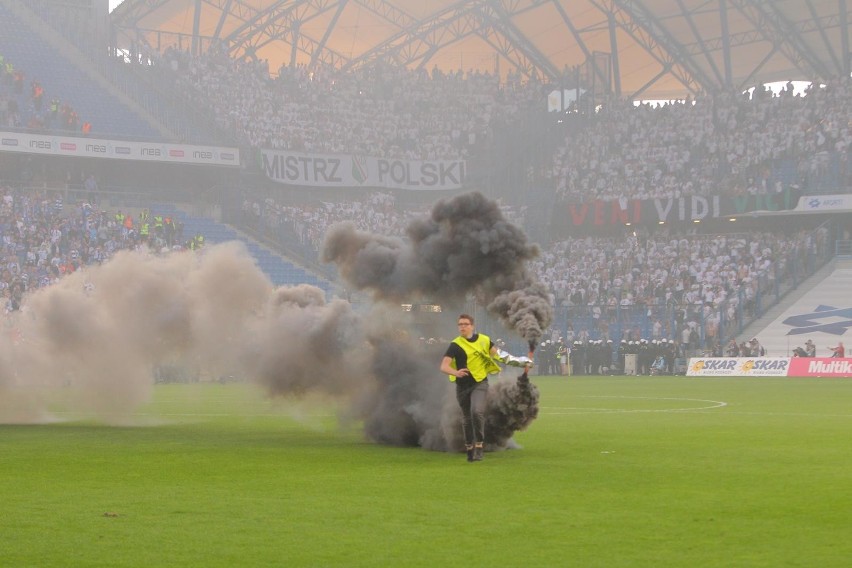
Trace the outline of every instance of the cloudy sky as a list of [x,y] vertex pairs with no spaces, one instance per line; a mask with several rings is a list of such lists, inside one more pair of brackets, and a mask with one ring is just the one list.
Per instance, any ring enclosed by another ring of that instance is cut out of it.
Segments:
[[109,8],[110,12],[117,6],[123,2],[125,0],[109,0]]

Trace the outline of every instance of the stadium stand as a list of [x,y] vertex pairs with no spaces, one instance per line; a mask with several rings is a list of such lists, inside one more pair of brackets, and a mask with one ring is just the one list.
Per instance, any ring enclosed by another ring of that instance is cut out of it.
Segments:
[[823,87],[812,86],[806,96],[796,96],[790,83],[776,96],[769,91],[757,90],[753,96],[731,93],[722,93],[656,107],[614,101],[604,106],[587,127],[579,131],[572,129],[557,152],[551,178],[561,199],[571,201],[630,199],[676,198],[692,195],[749,195],[779,193],[794,184],[811,193],[836,193],[850,184],[849,154],[852,137],[852,79],[836,78]]
[[765,349],[767,355],[780,357],[792,356],[796,347],[805,348],[808,340],[814,343],[816,357],[831,357],[831,349],[845,333],[850,322],[848,304],[849,289],[852,284],[852,264],[846,259],[837,258],[817,272],[798,290],[793,291],[788,299],[768,310],[739,336],[740,344],[756,337]]
[[[30,188],[15,187],[9,184],[0,184],[0,241],[2,245],[2,269],[0,273],[0,287],[4,300],[4,308],[7,312],[19,309],[26,292],[50,285],[63,276],[79,270],[87,265],[104,263],[118,251],[137,249],[142,243],[138,230],[127,230],[119,210],[99,210],[88,201],[67,204],[60,193]],[[159,251],[165,243],[156,243],[151,239],[151,251]]]
[[[532,263],[531,268],[551,292],[557,316],[553,326],[553,339],[583,340],[650,340],[671,339],[681,343],[693,343],[692,349],[710,348],[739,331],[743,323],[760,314],[776,299],[808,276],[831,257],[828,225],[785,232],[752,229],[737,233],[706,233],[658,231],[638,237],[628,232],[618,237],[586,237],[552,242],[544,247],[541,257]],[[262,201],[245,198],[242,205],[242,224],[291,246],[300,246],[314,260],[330,225],[346,221],[367,232],[404,237],[404,228],[413,217],[427,214],[427,208],[396,205],[393,194],[376,192],[357,200],[331,200],[285,205],[268,198]],[[504,216],[521,226],[525,225],[522,211],[504,206]],[[692,342],[688,338],[694,328],[697,338]]]
[[684,331],[696,330],[701,346],[713,346],[737,331],[742,322],[762,313],[771,300],[802,281],[831,256],[827,225],[788,234],[753,230],[738,234],[662,234],[641,239],[629,234],[622,238],[586,238],[555,242],[533,265],[542,280],[550,286],[556,306],[557,320],[555,326],[564,338],[571,328],[573,335],[581,340],[598,339],[629,340],[674,339],[683,343]]
[[287,285],[308,284],[318,287],[328,294],[332,291],[332,286],[327,280],[320,278],[284,259],[278,254],[272,252],[253,239],[238,232],[233,228],[209,218],[192,216],[172,205],[159,203],[152,205],[151,211],[163,215],[167,215],[179,220],[183,226],[183,233],[186,238],[191,239],[200,235],[204,237],[205,242],[212,244],[233,241],[238,241],[242,242],[257,262],[260,269],[267,274],[275,285]]
[[195,97],[203,93],[221,128],[235,133],[240,141],[250,146],[327,153],[350,153],[388,158],[435,159],[467,157],[484,138],[494,117],[508,118],[540,100],[541,85],[532,82],[502,85],[489,73],[454,73],[414,71],[389,65],[378,65],[362,71],[344,72],[325,68],[309,72],[304,66],[281,67],[273,78],[266,61],[239,61],[214,51],[195,57],[172,48],[163,54],[162,64],[180,71],[184,87]]
[[[5,310],[12,311],[19,308],[26,292],[36,288],[50,285],[58,279],[87,265],[105,262],[119,250],[134,250],[144,245],[155,254],[165,250],[187,250],[196,246],[191,242],[201,234],[209,244],[238,240],[243,242],[258,264],[275,285],[311,284],[330,294],[331,284],[286,261],[252,240],[240,235],[233,229],[209,219],[193,217],[171,205],[155,204],[149,209],[123,209],[99,210],[86,200],[66,204],[60,193],[0,185],[0,239],[4,256],[0,278],[0,288],[5,298]],[[158,232],[153,227],[156,215],[176,220],[177,234]],[[151,229],[146,238],[141,227],[146,214]]]
[[[51,120],[47,116],[49,109],[49,101],[56,97],[62,104],[70,105],[76,112],[79,118],[73,129],[78,135],[84,121],[92,124],[90,136],[115,136],[134,139],[161,139],[160,133],[106,90],[83,69],[76,65],[60,51],[41,39],[39,31],[28,25],[2,4],[0,4],[0,54],[4,56],[4,61],[23,74],[24,89],[20,93],[16,91],[12,95],[17,104],[20,115],[20,127],[33,123],[44,124],[47,131],[59,131],[63,129],[56,125],[50,126]],[[44,91],[44,101],[40,110],[35,108],[29,95],[32,80],[40,83]]]
[[183,98],[173,87],[178,79],[168,67],[151,65],[151,59],[135,51],[131,53],[120,50],[104,50],[102,41],[98,41],[99,30],[90,16],[90,10],[86,1],[57,3],[51,0],[33,0],[23,6],[29,9],[85,55],[94,68],[119,91],[144,109],[170,132],[175,140],[200,144],[217,144],[234,145],[234,140],[216,127],[215,123],[197,107],[197,100]]

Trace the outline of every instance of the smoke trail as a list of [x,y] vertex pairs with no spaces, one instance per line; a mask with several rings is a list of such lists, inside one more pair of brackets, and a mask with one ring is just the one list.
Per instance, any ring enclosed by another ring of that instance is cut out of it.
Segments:
[[503,448],[510,444],[516,432],[525,430],[538,416],[539,408],[539,392],[536,386],[530,382],[525,372],[513,381],[507,381],[497,382],[489,388],[489,402],[486,417],[486,442],[491,449]]
[[247,336],[241,368],[246,375],[255,378],[272,395],[289,395],[310,392],[320,392],[343,397],[351,397],[369,388],[374,381],[368,370],[373,351],[368,343],[360,320],[352,310],[349,303],[339,299],[326,303],[322,291],[308,284],[291,288],[278,288],[271,296],[259,318]]
[[449,448],[441,426],[442,410],[451,391],[446,380],[436,373],[436,361],[440,361],[441,353],[436,346],[416,343],[388,334],[380,334],[373,339],[383,347],[377,351],[372,370],[377,378],[376,390],[371,397],[363,401],[363,414],[365,418],[365,433],[369,439],[382,443],[401,446],[419,446],[428,449],[443,451]]

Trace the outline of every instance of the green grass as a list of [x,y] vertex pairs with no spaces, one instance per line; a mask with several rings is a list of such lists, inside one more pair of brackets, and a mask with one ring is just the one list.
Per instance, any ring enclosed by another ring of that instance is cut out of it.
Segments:
[[37,426],[0,426],[0,566],[370,566],[803,566],[848,566],[852,551],[852,381],[807,379],[567,378],[534,378],[541,391],[541,416],[517,439],[524,449],[486,455],[483,463],[467,464],[462,456],[366,443],[357,426],[338,427],[331,409],[317,402],[272,403],[246,385],[158,385],[154,401],[139,412],[140,427],[115,427],[76,421]]

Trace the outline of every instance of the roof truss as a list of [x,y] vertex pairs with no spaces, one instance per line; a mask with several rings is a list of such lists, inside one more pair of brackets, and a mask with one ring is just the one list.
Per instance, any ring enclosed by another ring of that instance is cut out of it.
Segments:
[[[647,83],[637,89],[633,81],[628,97],[639,98],[665,77],[668,90],[672,77],[689,94],[721,88],[742,87],[782,61],[805,77],[819,79],[850,73],[847,0],[835,0],[834,9],[827,9],[828,3],[815,0],[795,0],[796,5],[772,0],[672,0],[666,19],[656,16],[652,0],[584,0],[586,23],[591,10],[603,18],[584,27],[575,22],[572,9],[580,0],[455,0],[421,18],[405,10],[403,1],[384,0],[195,0],[190,8],[193,30],[163,31],[192,41],[193,49],[204,49],[212,45],[223,45],[232,56],[251,55],[275,42],[289,48],[290,61],[295,63],[298,54],[307,54],[311,67],[322,63],[347,70],[367,66],[379,60],[422,69],[445,49],[468,38],[477,37],[496,53],[495,66],[503,59],[525,76],[556,80],[563,74],[550,56],[542,50],[536,38],[525,34],[520,15],[546,6],[557,24],[564,27],[565,37],[573,38],[590,80],[621,95],[621,51],[626,44],[636,45],[657,68],[647,73]],[[334,32],[347,20],[350,6],[365,11],[397,30],[385,35],[364,52],[346,55],[334,50]],[[143,33],[156,33],[161,11],[169,12],[170,0],[127,0],[112,13],[113,25],[133,39]],[[742,60],[732,60],[732,52],[750,44],[763,46],[762,60],[745,70]],[[199,35],[201,12],[206,10],[205,21],[213,35]],[[739,25],[730,34],[727,21],[735,18]],[[707,26],[709,13],[719,15],[715,25]],[[609,32],[608,48],[602,48],[601,34]],[[673,25],[678,25],[677,35],[672,33]],[[315,22],[307,32],[306,22]]]

